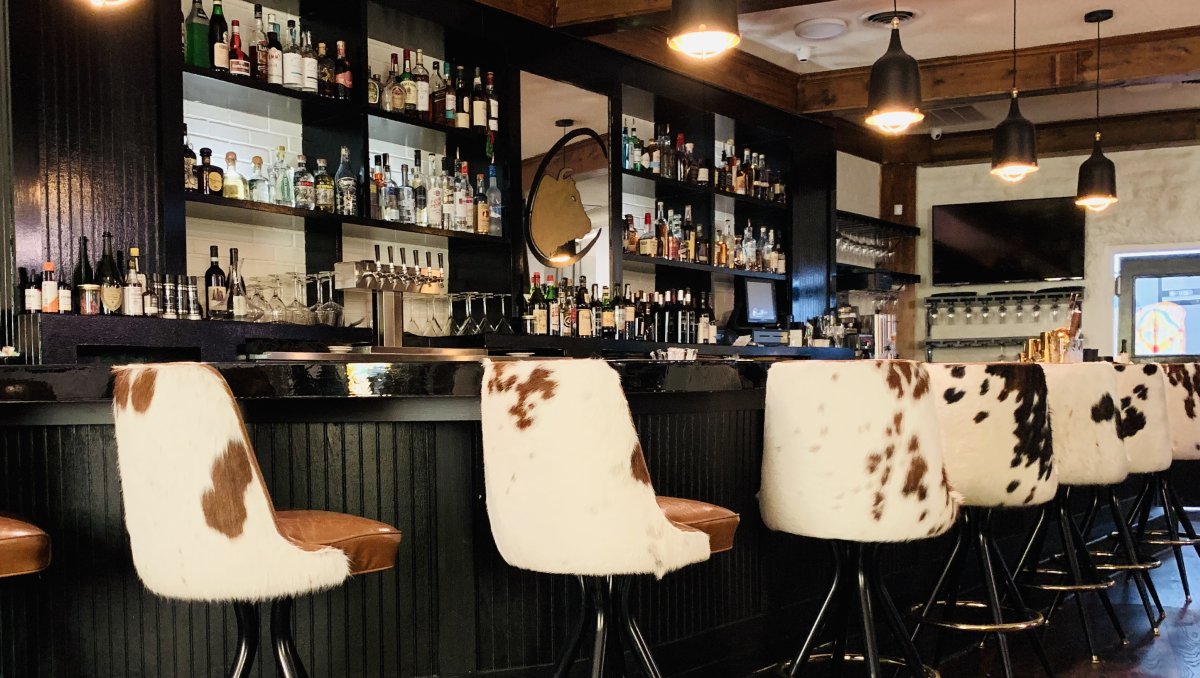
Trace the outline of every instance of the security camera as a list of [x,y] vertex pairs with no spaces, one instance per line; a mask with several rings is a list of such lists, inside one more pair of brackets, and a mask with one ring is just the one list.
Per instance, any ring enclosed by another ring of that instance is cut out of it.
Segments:
[[810,61],[814,52],[811,46],[803,45],[796,49],[796,59],[802,63]]
[[935,127],[930,129],[930,135],[932,139],[936,141],[941,139],[943,135],[943,129],[939,127]]

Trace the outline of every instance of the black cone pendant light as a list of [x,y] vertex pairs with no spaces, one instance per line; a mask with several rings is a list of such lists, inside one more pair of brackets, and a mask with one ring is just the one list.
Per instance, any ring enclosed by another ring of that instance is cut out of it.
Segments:
[[1020,182],[1029,174],[1038,170],[1036,146],[1036,130],[1034,124],[1021,114],[1018,101],[1017,78],[1016,15],[1017,2],[1013,0],[1013,46],[1012,85],[1010,107],[1007,118],[998,125],[994,131],[991,173],[1007,182],[1014,183]]
[[1096,67],[1096,129],[1092,153],[1082,164],[1079,171],[1076,204],[1095,212],[1103,211],[1118,201],[1116,186],[1116,173],[1114,163],[1103,154],[1099,129],[1100,83],[1100,24],[1113,17],[1113,10],[1104,9],[1090,12],[1085,15],[1085,22],[1097,24]]
[[886,52],[872,66],[869,79],[868,100],[869,115],[864,122],[887,134],[898,135],[925,118],[921,110],[921,88],[919,63],[904,51],[900,41],[898,10],[895,0],[889,46]]
[[673,0],[668,43],[669,47],[693,57],[704,59],[713,57],[739,44],[741,40],[738,24],[736,0]]

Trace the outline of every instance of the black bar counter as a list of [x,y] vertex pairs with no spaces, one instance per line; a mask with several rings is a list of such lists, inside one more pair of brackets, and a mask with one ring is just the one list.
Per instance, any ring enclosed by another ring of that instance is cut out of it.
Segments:
[[[298,601],[296,623],[300,651],[314,676],[545,676],[563,641],[578,590],[568,578],[519,571],[503,563],[492,541],[484,503],[478,399],[482,369],[480,363],[427,360],[389,363],[217,363],[240,404],[269,489],[277,507],[323,509],[366,516],[399,526],[404,535],[397,569],[352,580],[344,587]],[[234,626],[231,609],[169,602],[150,596],[135,577],[124,527],[110,407],[111,377],[103,365],[0,367],[0,510],[19,514],[47,530],[53,539],[53,564],[41,575],[0,582],[0,614],[7,632],[0,637],[0,676],[220,676],[231,656]],[[613,361],[623,380],[658,493],[715,502],[743,515],[735,549],[662,579],[642,578],[633,590],[645,632],[668,676],[740,676],[793,650],[827,575],[824,546],[770,533],[761,525],[756,504],[762,441],[763,392],[769,362],[722,360],[688,363]],[[273,659],[266,651],[254,671],[257,676],[274,676]],[[187,435],[187,412],[181,412],[180,435]]]

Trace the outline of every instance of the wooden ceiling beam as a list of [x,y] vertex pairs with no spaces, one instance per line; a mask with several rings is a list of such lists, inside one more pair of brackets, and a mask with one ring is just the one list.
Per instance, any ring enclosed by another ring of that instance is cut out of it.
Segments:
[[524,18],[546,26],[553,26],[556,0],[476,0],[481,4],[489,6]]
[[[592,36],[637,28],[666,25],[670,16],[671,0],[558,0],[554,21],[554,26],[582,36]],[[796,6],[824,3],[832,0],[738,0],[738,13],[744,14]]]
[[[1160,82],[1177,82],[1200,77],[1200,26],[1104,38],[1101,87]],[[921,60],[922,92],[925,104],[947,105],[1004,98],[1009,94],[1012,75],[1012,56],[1009,50],[979,54]],[[1093,85],[1096,72],[1095,41],[1072,42],[1018,49],[1018,86],[1022,93],[1032,95],[1083,90]],[[804,74],[800,77],[798,88],[798,111],[806,113],[866,110],[869,67]],[[887,44],[881,37],[880,54]]]

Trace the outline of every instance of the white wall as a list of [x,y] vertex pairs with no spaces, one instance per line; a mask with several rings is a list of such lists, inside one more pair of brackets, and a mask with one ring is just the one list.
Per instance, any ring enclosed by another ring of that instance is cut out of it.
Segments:
[[[1200,190],[1200,146],[1108,152],[1117,169],[1119,202],[1104,213],[1088,213],[1086,221],[1084,331],[1087,346],[1098,348],[1102,355],[1113,354],[1113,255],[1150,249],[1191,249],[1200,245]],[[918,271],[925,281],[917,288],[920,301],[931,293],[951,290],[930,286],[930,234],[931,207],[940,204],[1074,196],[1078,168],[1085,156],[1041,158],[1039,171],[1018,185],[1008,185],[990,176],[987,163],[954,166],[919,168],[917,187],[918,224],[923,231],[917,250]],[[965,326],[959,318],[955,326],[939,326],[934,336],[1018,336],[1064,324],[1063,315],[1055,325],[1044,313],[1039,323],[1015,323],[1010,308],[1009,323],[1001,328],[993,321],[982,327]],[[934,357],[940,360],[996,359],[1000,349],[939,350]],[[1050,283],[966,287],[962,289],[984,292],[999,289],[1035,289],[1055,286]],[[924,339],[924,322],[918,322],[918,339]],[[1007,349],[1011,357],[1015,349]]]
[[837,209],[867,216],[879,218],[881,175],[881,164],[839,151],[836,155],[836,205]]

